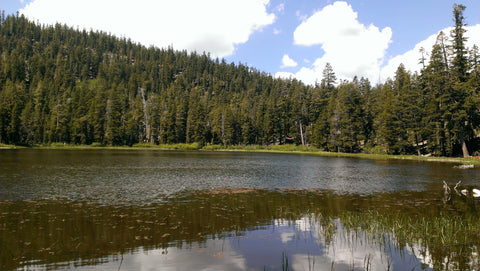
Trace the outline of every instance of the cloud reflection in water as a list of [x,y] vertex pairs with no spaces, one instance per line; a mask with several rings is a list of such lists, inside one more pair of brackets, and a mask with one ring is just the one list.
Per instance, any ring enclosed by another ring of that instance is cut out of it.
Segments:
[[[410,270],[422,265],[421,260],[407,250],[399,248],[387,237],[381,240],[377,240],[364,231],[352,231],[343,226],[340,220],[335,218],[332,222],[335,230],[332,236],[324,237],[325,228],[333,225],[323,225],[314,215],[291,221],[280,219],[276,220],[270,225],[263,225],[247,231],[243,234],[227,236],[223,238],[210,239],[201,244],[184,244],[180,246],[172,246],[165,249],[159,249],[145,250],[141,248],[123,256],[123,260],[117,258],[101,265],[85,266],[79,269],[110,270],[120,268],[120,270],[283,270],[286,262],[282,255],[287,257],[288,270],[334,270]],[[433,270],[423,265],[424,270]]]

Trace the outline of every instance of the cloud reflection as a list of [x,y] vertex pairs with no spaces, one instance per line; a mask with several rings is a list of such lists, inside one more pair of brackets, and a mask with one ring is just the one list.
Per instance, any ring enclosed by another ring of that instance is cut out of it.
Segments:
[[141,248],[129,254],[123,255],[123,260],[118,255],[110,261],[101,265],[89,266],[85,266],[80,269],[89,270],[164,270],[168,271],[189,270],[248,270],[246,266],[246,259],[230,246],[229,242],[219,239],[207,241],[203,244],[195,246],[171,247],[167,249],[161,249],[145,250]]
[[399,249],[388,237],[380,240],[363,231],[352,231],[347,229],[339,219],[331,220],[336,231],[327,239],[323,233],[326,226],[321,224],[314,216],[306,216],[299,219],[291,221],[283,219],[274,221],[271,225],[258,227],[241,234],[208,240],[204,243],[190,245],[186,244],[174,246],[164,249],[145,250],[140,248],[129,254],[123,255],[123,260],[117,255],[110,261],[100,265],[82,267],[86,269],[92,268],[99,270],[109,269],[134,270],[276,270],[284,268],[286,263],[291,270],[346,270],[396,270],[411,269],[423,263],[409,250]]

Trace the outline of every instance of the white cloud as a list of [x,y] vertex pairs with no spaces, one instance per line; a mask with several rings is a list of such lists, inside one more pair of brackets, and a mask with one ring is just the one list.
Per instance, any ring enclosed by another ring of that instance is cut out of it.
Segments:
[[[373,83],[385,81],[388,77],[393,78],[395,71],[402,62],[407,70],[414,72],[422,69],[419,60],[421,56],[419,51],[421,47],[425,48],[427,63],[438,33],[432,35],[415,45],[413,49],[392,58],[385,64],[386,51],[391,41],[392,31],[389,27],[380,30],[374,25],[366,26],[357,21],[357,14],[348,3],[339,1],[327,6],[314,14],[300,24],[294,32],[294,41],[295,45],[308,46],[320,45],[324,54],[315,60],[313,64],[304,66],[296,74],[281,72],[277,73],[276,77],[287,78],[294,77],[308,84],[313,84],[321,81],[323,69],[328,61],[331,65],[338,78],[350,80],[355,76],[368,78]],[[471,48],[475,42],[480,47],[480,25],[466,27],[467,47]],[[449,37],[451,28],[441,30]]]
[[230,55],[235,51],[235,45],[247,42],[251,34],[274,22],[275,14],[270,14],[265,10],[270,0],[206,0],[202,1],[194,0],[135,0],[34,0],[19,12],[30,18],[47,24],[64,23],[70,26],[104,31],[120,36],[124,36],[148,46],[153,45],[160,47],[172,46],[179,50],[185,49],[190,51],[209,52],[216,57],[222,57]]
[[308,18],[308,15],[305,15],[300,12],[300,10],[297,10],[296,12],[296,16],[299,20],[303,22],[304,21]]
[[278,13],[283,14],[285,10],[285,5],[286,4],[282,3],[278,5],[277,5],[275,9]]
[[276,72],[274,75],[275,78],[290,79],[295,78],[295,74],[294,74],[290,72]]
[[321,80],[322,72],[327,62],[331,64],[338,79],[351,79],[355,76],[364,77],[373,80],[379,76],[381,66],[383,62],[388,46],[391,41],[392,31],[389,27],[380,30],[374,25],[366,26],[357,21],[357,14],[348,3],[339,1],[325,7],[311,16],[300,24],[294,32],[294,43],[297,45],[307,46],[320,45],[324,52],[323,56],[316,59],[312,66],[302,68],[294,76],[309,85]]
[[[439,31],[431,36],[415,45],[414,48],[408,51],[401,55],[396,56],[388,61],[388,64],[384,66],[381,70],[381,76],[380,80],[383,81],[389,78],[393,79],[396,71],[399,65],[403,64],[407,70],[414,72],[417,71],[417,72],[421,70],[422,66],[419,62],[421,57],[420,48],[424,48],[427,55],[425,64],[428,64],[429,59],[432,48],[436,41]],[[474,44],[480,47],[480,24],[475,25],[466,27],[466,31],[465,36],[467,37],[467,41],[466,45],[468,48],[472,48]],[[452,27],[451,27],[440,30],[448,37],[449,37]]]
[[282,64],[281,68],[294,67],[295,67],[299,64],[297,62],[292,59],[286,54],[285,54],[282,59]]

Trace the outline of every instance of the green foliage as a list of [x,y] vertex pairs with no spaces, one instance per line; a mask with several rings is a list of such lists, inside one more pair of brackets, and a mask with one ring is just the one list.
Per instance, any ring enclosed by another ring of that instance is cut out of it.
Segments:
[[198,150],[202,148],[202,145],[199,143],[194,142],[196,143],[192,143],[188,144],[186,143],[168,144],[162,144],[158,145],[158,147],[164,149],[183,150]]
[[295,145],[291,144],[286,144],[282,145],[274,145],[267,148],[267,149],[275,151],[286,152],[304,152],[309,151],[309,148],[302,146]]
[[225,148],[222,145],[218,144],[207,144],[207,145],[202,147],[202,150],[222,150]]
[[384,147],[383,147],[380,145],[370,146],[372,145],[366,145],[363,151],[366,154],[384,154],[386,153]]
[[431,52],[430,61],[419,74],[413,74],[400,65],[394,79],[374,87],[364,78],[338,82],[331,64],[326,65],[321,83],[314,86],[307,86],[296,80],[277,79],[242,64],[227,64],[225,60],[211,59],[209,55],[176,51],[171,48],[150,48],[102,32],[80,31],[61,25],[41,26],[31,22],[22,16],[8,16],[0,21],[0,140],[0,144],[23,145],[50,144],[54,143],[80,145],[154,147],[173,149],[266,149],[282,151],[294,150],[304,151],[316,148],[326,151],[351,153],[428,154],[439,156],[458,156],[479,151],[480,101],[480,76],[478,46],[469,51],[465,49],[463,6],[455,4],[453,13],[455,25],[450,41],[442,32]]
[[132,148],[158,148],[158,145],[156,145],[149,143],[137,143],[132,145]]
[[103,144],[96,142],[94,142],[89,146],[94,147],[104,147],[104,145],[101,145]]

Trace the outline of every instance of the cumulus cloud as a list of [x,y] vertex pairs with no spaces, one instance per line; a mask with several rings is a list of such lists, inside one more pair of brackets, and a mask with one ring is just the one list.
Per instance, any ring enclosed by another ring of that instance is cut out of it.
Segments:
[[286,54],[285,54],[282,59],[282,64],[281,68],[294,67],[295,67],[299,64],[297,62],[292,59]]
[[[423,66],[419,63],[421,56],[420,49],[424,47],[425,53],[426,63],[427,65],[430,57],[430,53],[440,31],[420,42],[415,45],[414,48],[408,51],[401,55],[396,56],[389,60],[387,65],[384,66],[381,70],[381,76],[380,80],[383,81],[389,78],[393,79],[396,71],[399,65],[403,64],[407,70],[414,72],[419,72]],[[466,27],[466,31],[465,35],[467,38],[466,44],[467,48],[472,48],[474,44],[480,47],[480,24],[475,25]],[[448,38],[453,27],[449,27],[441,30]]]
[[160,47],[172,46],[176,49],[181,50],[185,49],[190,51],[209,52],[216,57],[224,57],[234,53],[235,45],[247,42],[252,33],[259,30],[275,21],[275,15],[267,12],[266,8],[270,0],[177,0],[173,1],[167,0],[101,0],[33,0],[19,12],[29,18],[47,24],[63,23],[70,26],[104,31],[119,36],[124,36],[148,46],[152,45]]
[[327,62],[330,63],[339,79],[351,79],[355,76],[365,77],[371,80],[378,78],[385,55],[392,36],[392,30],[388,27],[381,30],[372,24],[368,26],[361,24],[357,19],[357,14],[348,3],[339,1],[325,7],[302,22],[296,29],[294,33],[294,41],[295,45],[308,46],[320,45],[323,51],[323,56],[317,58],[311,66],[302,68],[294,76],[308,84],[313,84],[317,81],[321,81],[322,72]]

